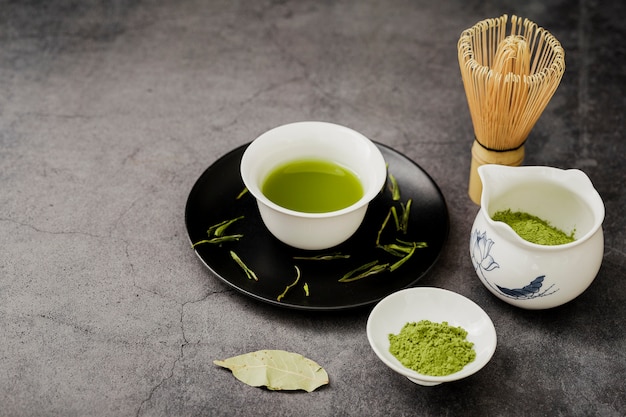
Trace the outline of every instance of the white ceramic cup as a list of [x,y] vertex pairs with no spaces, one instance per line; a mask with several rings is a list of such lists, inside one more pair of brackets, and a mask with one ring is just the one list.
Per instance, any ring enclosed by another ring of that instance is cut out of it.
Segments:
[[[374,143],[363,135],[347,127],[325,122],[305,121],[283,125],[267,131],[251,142],[243,155],[240,168],[243,181],[248,190],[256,199],[261,217],[268,230],[281,241],[293,247],[309,250],[320,250],[335,246],[345,241],[355,233],[363,221],[368,205],[381,190],[385,183],[387,174],[385,161],[380,151]],[[355,203],[340,210],[322,213],[308,213],[291,210],[276,204],[268,199],[261,191],[264,182],[269,174],[279,166],[292,161],[302,159],[321,159],[336,163],[354,172],[363,186],[363,196]]]

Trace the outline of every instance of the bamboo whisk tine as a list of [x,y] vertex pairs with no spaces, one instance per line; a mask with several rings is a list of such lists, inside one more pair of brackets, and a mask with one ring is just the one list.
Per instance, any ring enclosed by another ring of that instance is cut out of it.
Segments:
[[508,15],[484,20],[462,32],[458,45],[458,59],[475,135],[475,140],[472,149],[472,164],[470,175],[469,193],[472,200],[479,205],[482,186],[476,170],[481,165],[488,163],[511,165],[521,165],[524,157],[524,142],[556,90],[565,70],[564,51],[557,39],[548,32],[527,19],[512,16],[507,34]]

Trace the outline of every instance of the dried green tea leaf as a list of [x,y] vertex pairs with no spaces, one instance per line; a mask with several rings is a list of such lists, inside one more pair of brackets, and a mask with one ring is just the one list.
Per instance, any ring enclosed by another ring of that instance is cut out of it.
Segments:
[[339,252],[335,252],[335,253],[310,256],[294,256],[293,259],[300,260],[323,261],[339,259],[346,259],[350,258],[350,254],[343,254]]
[[380,245],[379,244],[378,248],[382,249],[394,256],[403,257],[409,253],[413,250],[413,245],[408,246],[403,244],[402,245],[393,243],[390,244]]
[[235,235],[231,235],[216,237],[209,239],[201,240],[192,244],[192,248],[194,248],[199,245],[208,243],[209,244],[220,244],[226,242],[233,241],[237,241],[243,237],[243,234],[237,234]]
[[226,220],[212,226],[207,230],[207,234],[209,237],[214,236],[219,237],[223,236],[226,230],[229,226],[235,222],[244,218],[244,216],[240,216],[230,220]]
[[211,226],[209,228],[207,231],[207,239],[201,240],[196,242],[192,244],[192,248],[194,248],[198,245],[203,244],[215,244],[219,245],[225,242],[232,241],[236,241],[240,240],[243,236],[243,234],[225,235],[225,232],[228,227],[235,222],[244,218],[244,216],[241,216],[230,220],[226,220]]
[[241,268],[245,273],[248,278],[248,279],[252,279],[256,281],[258,281],[258,277],[256,275],[241,259],[235,252],[231,250],[230,254],[232,258]]
[[296,276],[297,274],[295,281],[291,284],[286,286],[285,290],[277,297],[277,301],[281,301],[282,298],[284,298],[289,290],[298,283],[299,280],[301,275],[300,273],[300,269],[296,266],[294,266],[296,271]]
[[271,390],[303,390],[310,392],[321,386],[329,383],[328,373],[315,362],[299,354],[281,350],[261,350],[233,357],[223,360],[215,360],[214,364],[231,370],[234,376],[243,383],[256,387],[264,386]]
[[380,241],[381,235],[387,224],[389,220],[393,210],[393,205],[388,212],[386,217],[383,222],[382,225],[377,234],[375,245],[378,246],[380,245]]
[[400,230],[405,234],[406,234],[408,230],[409,220],[410,210],[411,212],[412,199],[409,199],[406,204],[401,203],[402,211],[402,216],[400,224]]
[[248,188],[246,187],[244,187],[242,191],[237,195],[236,200],[238,200],[242,198],[247,192],[248,194]]
[[347,273],[340,279],[337,281],[344,283],[351,282],[376,274],[383,272],[388,269],[389,263],[382,264],[378,264],[378,259],[369,263],[363,265]]
[[388,177],[390,181],[389,187],[391,192],[393,201],[397,201],[401,198],[399,186],[397,181],[395,177],[390,173],[388,173]]
[[397,212],[395,205],[394,207],[393,205],[390,209],[393,215],[396,227],[396,231],[400,231],[401,230],[401,226],[400,221]]
[[412,256],[415,251],[417,247],[418,246],[414,243],[411,248],[409,252],[402,258],[398,261],[391,265],[389,269],[392,273],[394,271],[407,261]]

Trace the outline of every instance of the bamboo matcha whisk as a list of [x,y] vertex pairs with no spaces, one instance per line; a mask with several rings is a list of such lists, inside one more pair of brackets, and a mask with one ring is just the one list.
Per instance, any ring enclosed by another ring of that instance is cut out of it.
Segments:
[[482,185],[476,169],[481,165],[489,163],[514,166],[521,165],[524,158],[524,144],[530,132],[541,115],[557,88],[565,70],[564,51],[557,39],[544,29],[529,20],[512,16],[508,35],[507,30],[508,15],[484,20],[462,32],[458,44],[458,59],[475,135],[472,151],[472,159],[469,184],[469,196],[476,204],[480,204]]

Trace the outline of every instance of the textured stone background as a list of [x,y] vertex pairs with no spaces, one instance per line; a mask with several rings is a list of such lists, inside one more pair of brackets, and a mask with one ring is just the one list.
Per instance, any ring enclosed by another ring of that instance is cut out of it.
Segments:
[[[626,86],[625,8],[620,2],[577,1],[415,1],[411,0],[299,1],[155,0],[139,1],[0,1],[0,416],[313,415],[317,416],[412,415],[621,416],[626,414],[626,285],[626,216],[624,113]],[[183,217],[186,198],[199,175],[221,156],[275,125],[309,118],[345,124],[406,154],[431,174],[445,195],[450,212],[449,242],[434,269],[418,284],[447,288],[475,300],[492,316],[500,342],[492,361],[479,373],[463,381],[432,388],[419,387],[389,370],[375,357],[366,340],[365,325],[369,309],[330,314],[285,311],[244,297],[211,275],[190,249]],[[589,290],[572,302],[553,310],[533,312],[517,309],[492,297],[477,279],[466,251],[470,227],[478,208],[466,197],[472,129],[455,53],[459,33],[481,19],[504,13],[527,17],[550,30],[565,47],[567,70],[559,89],[528,139],[526,163],[584,169],[598,189],[606,205],[604,262],[599,275]],[[264,348],[296,351],[320,363],[330,373],[331,384],[313,393],[279,393],[245,386],[211,361]]]

